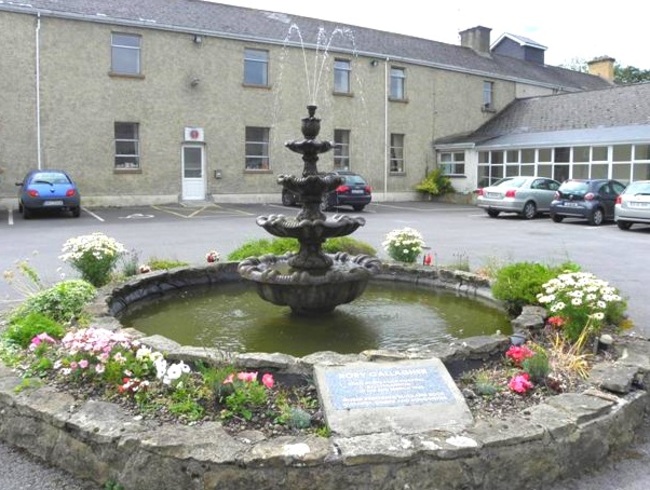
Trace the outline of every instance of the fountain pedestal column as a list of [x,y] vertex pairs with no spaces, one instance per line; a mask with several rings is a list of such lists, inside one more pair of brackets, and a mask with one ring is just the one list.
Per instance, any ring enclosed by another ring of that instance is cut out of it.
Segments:
[[371,275],[379,270],[381,264],[377,258],[364,255],[350,258],[347,254],[328,255],[323,252],[322,245],[329,238],[349,235],[365,224],[364,218],[339,215],[329,218],[321,211],[321,203],[325,194],[332,191],[342,183],[342,178],[332,175],[321,175],[317,168],[318,155],[332,149],[332,143],[316,140],[320,130],[320,119],[315,117],[316,106],[308,106],[308,117],[302,119],[301,129],[304,139],[286,143],[287,148],[302,155],[304,164],[302,176],[280,175],[278,181],[283,187],[298,195],[302,208],[296,217],[273,215],[258,218],[256,223],[274,236],[296,238],[299,243],[299,253],[248,259],[239,264],[239,272],[243,277],[256,283],[259,296],[275,304],[291,307],[294,312],[302,314],[312,314],[330,311],[339,305],[352,301],[362,294]]

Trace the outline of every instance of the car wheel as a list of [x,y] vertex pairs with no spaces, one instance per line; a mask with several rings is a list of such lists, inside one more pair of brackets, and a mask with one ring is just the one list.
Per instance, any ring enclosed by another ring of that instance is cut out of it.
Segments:
[[21,213],[23,212],[23,207],[22,202],[19,202],[18,207],[18,212]]
[[486,211],[488,215],[488,216],[492,218],[496,218],[499,216],[500,212],[495,210],[488,210]]
[[365,205],[353,205],[353,210],[358,212],[362,211],[365,207]]
[[622,230],[629,230],[631,227],[633,223],[632,222],[622,221],[618,220],[620,221],[617,221],[618,228]]
[[33,211],[32,211],[28,208],[23,206],[23,219],[30,219],[33,215]]
[[537,216],[537,211],[535,203],[531,201],[530,201],[525,204],[523,209],[523,213],[522,213],[524,218],[529,220],[535,218],[536,214]]
[[80,217],[80,206],[78,206],[71,209],[72,215],[72,216],[76,218]]
[[594,226],[598,226],[602,224],[604,220],[604,216],[603,211],[601,208],[596,208],[591,215],[588,220],[590,225]]
[[551,219],[556,223],[559,223],[563,221],[564,217],[564,216],[559,215],[555,214],[551,214],[553,215],[550,215]]
[[283,189],[282,196],[282,204],[285,206],[294,206],[296,203],[295,199],[292,193],[288,191],[284,190]]

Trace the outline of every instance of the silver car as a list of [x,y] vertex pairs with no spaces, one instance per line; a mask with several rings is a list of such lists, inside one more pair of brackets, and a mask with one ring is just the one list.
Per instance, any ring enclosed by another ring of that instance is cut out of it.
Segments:
[[549,178],[520,176],[503,178],[492,185],[478,190],[476,203],[478,207],[483,208],[489,216],[495,218],[501,213],[516,213],[527,219],[532,219],[542,213],[548,213],[551,202],[560,186],[559,182]]
[[650,225],[650,180],[632,181],[616,199],[614,219],[618,226],[622,230],[629,230],[633,224],[638,223]]

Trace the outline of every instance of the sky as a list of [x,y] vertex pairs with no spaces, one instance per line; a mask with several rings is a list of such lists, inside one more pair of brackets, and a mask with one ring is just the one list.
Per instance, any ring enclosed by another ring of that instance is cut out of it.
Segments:
[[578,2],[571,0],[512,1],[508,0],[458,0],[431,2],[424,0],[399,0],[395,3],[360,0],[332,0],[316,1],[294,0],[213,0],[219,3],[228,4],[309,17],[414,36],[452,44],[460,44],[459,32],[478,25],[491,28],[491,41],[496,41],[504,32],[526,37],[546,47],[545,62],[551,65],[566,65],[576,60],[588,61],[601,56],[613,57],[621,66],[632,66],[644,70],[650,70],[650,52],[648,40],[647,17],[641,11],[642,2],[635,0],[618,0],[614,2]]

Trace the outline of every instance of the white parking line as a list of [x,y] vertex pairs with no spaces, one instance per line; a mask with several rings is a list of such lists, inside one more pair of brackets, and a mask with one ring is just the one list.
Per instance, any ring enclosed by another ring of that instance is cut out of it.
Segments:
[[10,225],[10,226],[14,224],[13,215],[13,209],[9,208],[8,211],[8,225]]
[[96,214],[84,207],[82,207],[82,210],[89,214],[96,219],[101,222],[104,222],[105,220]]

